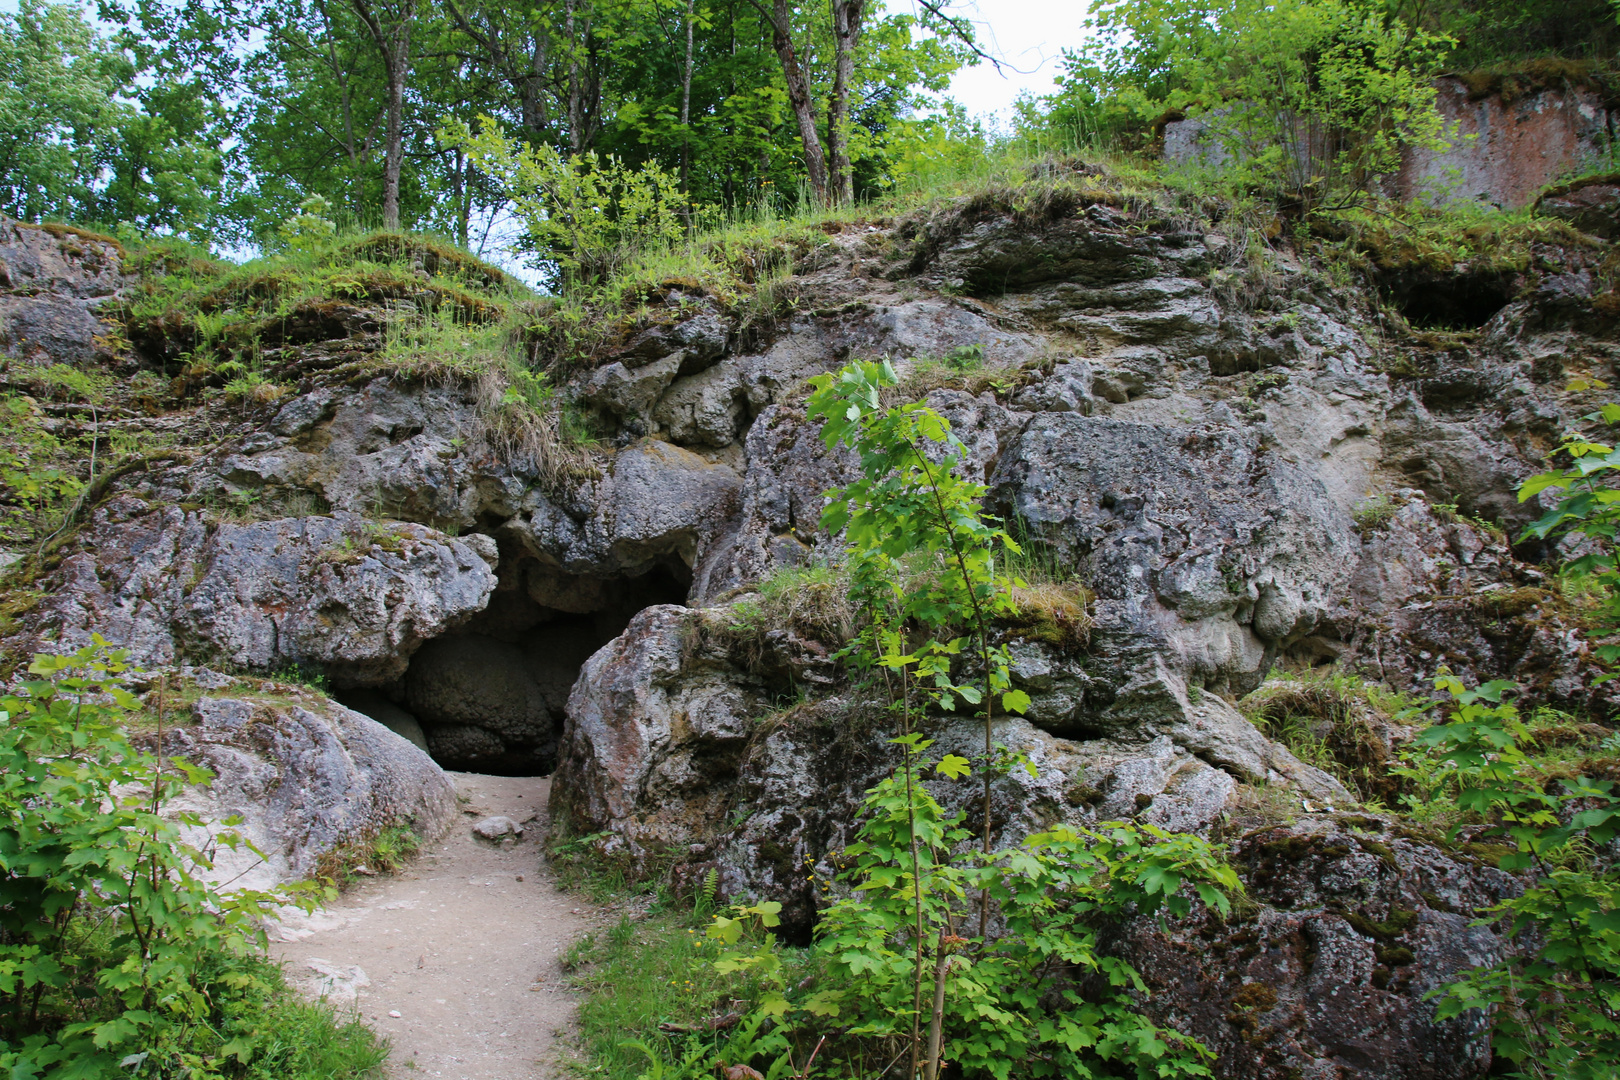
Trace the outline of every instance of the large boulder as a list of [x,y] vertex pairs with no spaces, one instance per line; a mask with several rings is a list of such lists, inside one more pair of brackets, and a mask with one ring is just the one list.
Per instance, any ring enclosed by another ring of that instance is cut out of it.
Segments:
[[[452,785],[426,753],[379,723],[312,692],[272,686],[272,696],[243,685],[252,695],[232,696],[230,687],[195,700],[188,722],[164,729],[161,752],[210,769],[215,777],[207,787],[190,787],[166,809],[198,813],[206,834],[234,831],[258,849],[219,847],[211,877],[234,888],[265,888],[315,875],[322,863],[348,849],[363,857],[366,844],[387,828],[407,828],[424,842],[437,838],[455,817],[457,805]],[[229,818],[241,818],[240,826],[225,825]]]
[[1109,944],[1143,973],[1152,995],[1145,1007],[1149,1014],[1195,1036],[1215,1053],[1214,1074],[1232,1080],[1279,1080],[1360,1076],[1405,1080],[1472,1080],[1485,1075],[1491,1064],[1488,1024],[1477,1011],[1440,1024],[1428,994],[1457,976],[1500,959],[1505,944],[1491,929],[1475,925],[1475,914],[1520,890],[1514,878],[1433,838],[1378,817],[1359,815],[1316,816],[1248,831],[1234,844],[1233,857],[1248,894],[1236,916],[1224,920],[1201,908],[1186,920],[1143,918],[1126,924]]
[[[1517,889],[1514,879],[1430,836],[1389,821],[1302,798],[1298,786],[1251,787],[1170,735],[1060,738],[1021,718],[996,720],[994,741],[1029,763],[994,779],[991,820],[998,845],[1059,824],[1081,826],[1125,820],[1235,841],[1232,857],[1249,892],[1229,919],[1198,908],[1188,920],[1135,919],[1113,928],[1107,946],[1145,972],[1153,995],[1146,1008],[1216,1051],[1219,1075],[1261,1080],[1361,1074],[1427,1080],[1476,1079],[1490,1062],[1485,1027],[1473,1016],[1437,1026],[1427,993],[1458,973],[1500,957],[1504,944],[1471,915]],[[709,612],[666,606],[647,610],[587,663],[572,699],[550,806],[559,823],[578,833],[595,833],[602,858],[674,866],[675,882],[693,888],[713,873],[724,896],[782,903],[782,934],[808,941],[819,910],[835,898],[838,852],[852,841],[863,812],[863,793],[897,766],[893,713],[851,690],[784,708],[771,707],[783,658],[804,649],[779,632],[748,663]],[[983,753],[981,724],[944,715],[919,718],[932,755]],[[924,783],[946,808],[978,822],[983,794],[977,775],[957,782],[929,774]],[[1240,719],[1261,756],[1266,739]]]
[[[1352,519],[1315,476],[1268,450],[1260,432],[1235,424],[1185,430],[1063,412],[1037,415],[1027,425],[996,475],[997,501],[1081,570],[1098,595],[1098,619],[1104,635],[1155,639],[1161,650],[1184,657],[1180,676],[1191,685],[1243,694],[1259,684],[1277,651],[1313,630],[1349,577],[1357,554]],[[1129,723],[1141,718],[1140,703],[1129,699],[1111,705],[1094,720],[1101,727],[1110,710]]]
[[[695,610],[665,605],[644,610],[620,636],[587,660],[571,697],[552,792],[552,810],[576,832],[607,832],[638,861],[684,850],[691,862],[717,865],[728,892],[779,900],[792,933],[808,933],[820,895],[805,866],[830,870],[829,858],[852,839],[865,791],[896,765],[892,714],[849,690],[786,711],[771,705],[790,685],[805,684],[826,647],[774,630],[751,656],[728,635],[729,609]],[[1026,756],[1034,772],[1014,768],[995,782],[992,809],[995,830],[1006,843],[1061,821],[1078,825],[1129,817],[1185,831],[1206,830],[1221,817],[1241,777],[1270,778],[1325,799],[1350,800],[1339,784],[1269,741],[1229,706],[1210,695],[1161,733],[1143,729],[1114,737],[1060,738],[1017,716],[995,721],[994,741]],[[983,724],[941,715],[922,719],[936,753],[983,756]],[[982,805],[977,784],[934,780],[942,803],[965,808]]]
[[1608,240],[1620,239],[1620,175],[1610,173],[1551,188],[1538,197],[1534,205],[1538,214],[1563,220],[1590,234]]
[[121,496],[94,513],[83,549],[64,560],[54,579],[56,585],[29,620],[31,641],[16,648],[19,655],[48,640],[71,646],[86,644],[96,632],[130,650],[133,660],[148,667],[173,664],[183,657],[209,659],[252,670],[269,671],[296,664],[327,671],[342,685],[375,685],[401,676],[414,649],[483,608],[495,586],[494,545],[487,537],[451,538],[423,526],[405,523],[376,524],[348,514],[248,522],[207,522],[200,513]]

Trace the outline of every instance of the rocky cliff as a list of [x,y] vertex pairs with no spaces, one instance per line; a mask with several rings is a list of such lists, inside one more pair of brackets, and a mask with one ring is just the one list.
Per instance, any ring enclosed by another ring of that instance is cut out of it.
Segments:
[[[1435,1028],[1423,992],[1501,946],[1466,914],[1513,885],[1509,876],[1395,819],[1350,812],[1400,733],[1369,720],[1354,743],[1307,764],[1248,720],[1236,703],[1278,669],[1334,664],[1397,690],[1421,689],[1438,668],[1521,680],[1536,700],[1606,718],[1613,687],[1591,690],[1577,611],[1506,537],[1535,512],[1512,493],[1591,397],[1565,393],[1567,376],[1614,377],[1616,304],[1605,243],[1554,221],[1442,258],[1385,235],[1306,235],[1068,162],[1014,184],[889,218],[834,221],[752,249],[709,252],[725,278],[671,275],[581,313],[524,295],[487,267],[406,237],[366,242],[295,281],[124,260],[106,243],[9,225],[1,249],[6,378],[59,437],[119,436],[137,449],[97,476],[64,530],[16,551],[3,634],[8,661],[105,634],[148,666],[207,665],[234,673],[321,672],[335,697],[420,740],[442,765],[507,772],[555,771],[553,810],[574,830],[609,833],[602,856],[675,867],[678,881],[718,868],[726,893],[782,899],[790,933],[809,933],[830,856],[850,838],[862,790],[894,765],[882,719],[828,656],[840,642],[835,597],[782,613],[756,591],[796,567],[835,567],[840,543],[816,530],[824,490],[849,476],[850,461],[825,450],[804,413],[805,380],[857,356],[892,358],[908,393],[948,416],[998,512],[1084,590],[1083,628],[1002,627],[1033,705],[1026,718],[998,721],[998,738],[1034,763],[997,781],[995,826],[1008,838],[1042,825],[1130,818],[1228,838],[1257,903],[1239,922],[1127,928],[1119,942],[1164,989],[1151,1005],[1219,1049],[1224,1077],[1477,1077],[1489,1061],[1478,1023]],[[44,362],[120,371],[95,414],[52,400],[39,382]],[[526,383],[467,360],[487,348],[549,366],[553,395],[539,421],[513,411]],[[973,745],[974,725],[937,718],[940,748]],[[200,275],[185,304],[152,305],[185,272]],[[941,780],[939,797],[961,805],[971,794]],[[226,356],[256,379],[231,382]]]
[[[1499,209],[1518,209],[1535,203],[1543,190],[1574,175],[1612,168],[1616,94],[1608,79],[1581,63],[1552,59],[1526,62],[1519,67],[1445,75],[1434,81],[1436,111],[1445,126],[1437,146],[1404,148],[1400,170],[1385,183],[1388,194],[1403,201],[1437,205],[1477,205]],[[1180,165],[1224,167],[1229,155],[1206,123],[1196,117],[1171,120],[1163,128],[1161,148],[1164,160]]]

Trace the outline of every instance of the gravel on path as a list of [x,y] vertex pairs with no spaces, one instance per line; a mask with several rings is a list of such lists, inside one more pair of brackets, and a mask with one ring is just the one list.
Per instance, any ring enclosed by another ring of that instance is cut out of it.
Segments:
[[[364,880],[312,917],[290,919],[279,929],[272,953],[284,962],[290,981],[357,1013],[391,1042],[389,1080],[535,1080],[561,1075],[554,1062],[572,1022],[575,1004],[560,965],[561,954],[592,925],[590,906],[573,894],[559,892],[539,849],[550,779],[450,773],[465,812],[444,838],[427,848],[401,874]],[[522,838],[492,842],[474,837],[472,825],[500,814],[523,826]]]

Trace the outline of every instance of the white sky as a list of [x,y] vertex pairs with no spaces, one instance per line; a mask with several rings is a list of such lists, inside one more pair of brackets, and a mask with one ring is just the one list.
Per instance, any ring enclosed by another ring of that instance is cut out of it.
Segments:
[[1062,48],[1078,46],[1087,5],[1083,0],[965,0],[958,9],[968,13],[978,30],[981,48],[1005,62],[1000,75],[989,62],[961,70],[953,79],[949,93],[973,115],[992,115],[1005,119],[1021,90],[1041,95],[1056,89],[1052,78],[1058,73]]

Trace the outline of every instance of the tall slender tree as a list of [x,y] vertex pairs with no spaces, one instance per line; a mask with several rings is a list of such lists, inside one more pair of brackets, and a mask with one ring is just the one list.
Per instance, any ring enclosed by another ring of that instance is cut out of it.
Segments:
[[786,85],[788,102],[795,118],[802,147],[806,176],[813,198],[819,206],[828,202],[828,177],[825,154],[818,131],[810,83],[794,41],[792,13],[788,0],[775,0],[768,10],[756,0],[751,1],[770,26],[773,50],[777,53]]
[[417,14],[419,0],[349,0],[349,4],[364,26],[377,50],[384,74],[386,97],[385,157],[383,183],[383,224],[386,229],[397,230],[400,226],[400,185],[404,151],[404,97],[411,66],[411,36]]
[[831,0],[835,52],[834,75],[829,104],[828,140],[832,158],[830,196],[836,203],[849,204],[854,200],[853,175],[849,147],[850,97],[855,78],[855,58],[859,47],[866,0]]

